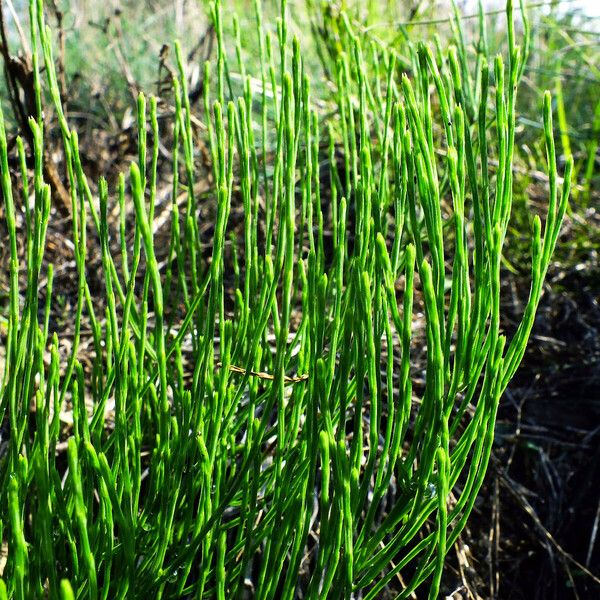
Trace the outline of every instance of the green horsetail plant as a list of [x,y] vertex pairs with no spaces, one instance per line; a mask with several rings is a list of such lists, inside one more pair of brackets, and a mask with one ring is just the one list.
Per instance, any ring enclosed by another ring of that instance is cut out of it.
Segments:
[[[509,337],[501,333],[501,258],[511,214],[516,93],[523,61],[512,28],[512,2],[508,2],[508,65],[499,55],[490,68],[482,51],[475,76],[470,75],[463,42],[446,50],[410,42],[408,72],[388,49],[373,44],[365,49],[346,15],[340,16],[344,42],[334,60],[335,110],[323,115],[304,67],[299,41],[289,35],[285,0],[274,36],[266,33],[259,0],[254,1],[260,54],[258,79],[242,61],[239,36],[227,47],[220,2],[210,6],[218,43],[216,67],[206,64],[202,120],[212,168],[211,193],[199,193],[196,162],[199,148],[179,45],[171,100],[138,99],[138,157],[113,190],[103,178],[95,188],[84,173],[77,135],[62,109],[49,28],[45,26],[42,0],[30,4],[37,114],[30,119],[34,142],[31,169],[19,138],[17,174],[10,170],[6,134],[0,117],[0,158],[3,205],[10,245],[9,315],[0,415],[9,430],[8,449],[1,457],[0,524],[9,555],[0,580],[2,598],[352,598],[411,597],[418,588],[438,598],[446,553],[459,537],[473,508],[489,462],[498,403],[523,356],[568,201],[572,162],[568,162],[559,191],[549,93],[543,98],[550,195],[545,223],[535,216],[532,236],[530,292],[521,322]],[[44,129],[42,102],[48,97],[60,124],[66,178],[72,201],[72,247],[76,276],[68,355],[59,351],[66,335],[51,322],[53,265],[45,266],[46,234],[51,227],[51,189],[43,179]],[[172,177],[164,181],[158,166],[160,138],[172,141]],[[99,255],[102,293],[93,295],[91,258]],[[157,230],[158,211],[170,217],[166,238]],[[243,81],[240,97],[234,97],[235,69]],[[45,301],[38,293],[45,273]],[[168,201],[158,200],[164,183]],[[92,344],[80,345],[85,330]],[[42,94],[42,65],[48,95]],[[425,382],[414,376],[420,364]]]

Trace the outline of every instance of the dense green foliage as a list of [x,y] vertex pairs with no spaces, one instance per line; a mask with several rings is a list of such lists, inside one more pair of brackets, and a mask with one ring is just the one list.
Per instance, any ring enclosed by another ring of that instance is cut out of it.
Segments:
[[[446,553],[466,524],[489,463],[497,405],[523,355],[568,201],[572,162],[568,159],[559,191],[550,95],[544,95],[544,128],[550,195],[545,223],[535,216],[531,237],[531,289],[521,322],[509,340],[500,332],[500,265],[512,208],[517,88],[524,64],[512,24],[512,2],[508,3],[507,63],[498,55],[490,67],[482,50],[473,75],[464,44],[444,49],[406,42],[407,62],[377,43],[364,47],[350,20],[340,13],[335,47],[324,54],[335,90],[336,113],[325,117],[317,111],[298,41],[287,33],[284,1],[275,39],[264,33],[259,1],[255,5],[259,53],[258,73],[247,73],[240,44],[223,36],[221,5],[211,7],[217,38],[216,74],[207,65],[204,92],[206,140],[213,172],[210,198],[197,195],[197,148],[181,51],[177,48],[178,74],[174,76],[171,235],[165,261],[153,237],[160,131],[158,101],[138,96],[138,160],[112,191],[103,179],[95,190],[83,171],[76,132],[63,113],[49,32],[40,0],[30,9],[37,113],[30,121],[34,142],[32,178],[21,140],[17,144],[20,187],[11,176],[4,125],[0,131],[3,206],[10,239],[10,310],[0,413],[10,424],[8,447],[1,461],[0,519],[9,551],[0,598],[58,597],[285,598],[349,598],[360,589],[367,600],[388,592],[406,598],[421,585],[437,598]],[[52,268],[48,268],[46,301],[40,305],[39,290],[52,195],[43,175],[44,140],[42,66],[48,95],[60,122],[67,180],[72,202],[72,244],[79,287],[70,349],[66,360],[59,351],[61,331],[51,331]],[[88,267],[90,248],[102,256],[102,303],[95,300]],[[426,351],[425,385],[415,386],[412,357]],[[83,365],[79,346],[84,318],[94,340]],[[206,260],[201,223],[212,218],[211,255]],[[238,238],[229,236],[233,208],[243,208]],[[72,427],[65,431],[59,415],[68,405],[73,411]],[[17,231],[16,210],[26,213],[25,231]],[[19,262],[18,235],[24,236],[25,262]],[[110,226],[113,209],[119,212],[117,236]],[[187,195],[182,211],[176,202],[181,191]],[[125,218],[132,202],[136,220]]]

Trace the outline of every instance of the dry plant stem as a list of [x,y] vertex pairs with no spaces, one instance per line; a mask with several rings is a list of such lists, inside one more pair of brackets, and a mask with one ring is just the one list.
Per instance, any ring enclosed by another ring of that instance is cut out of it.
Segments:
[[[33,154],[33,137],[28,122],[29,118],[40,118],[40,112],[41,108],[36,101],[36,93],[34,81],[34,70],[33,57],[28,51],[28,45],[23,48],[24,54],[17,57],[10,54],[6,32],[7,28],[2,3],[0,3],[0,36],[1,42],[0,51],[4,59],[5,73],[13,113],[19,124],[21,131],[21,135],[25,137]],[[56,207],[63,217],[70,217],[70,198],[56,167],[48,153],[43,156],[44,175],[51,187]],[[20,32],[21,27],[17,19],[14,19]],[[21,92],[24,96],[21,101]]]

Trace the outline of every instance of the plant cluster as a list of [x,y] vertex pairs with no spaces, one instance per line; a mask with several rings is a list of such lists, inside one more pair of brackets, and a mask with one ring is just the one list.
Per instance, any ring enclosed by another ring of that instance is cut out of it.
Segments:
[[[160,135],[158,102],[138,96],[138,158],[112,191],[102,178],[95,190],[83,171],[77,135],[64,113],[42,0],[30,7],[36,113],[29,120],[34,142],[31,171],[22,140],[17,140],[18,186],[11,173],[4,125],[0,125],[0,160],[4,214],[10,239],[10,302],[5,366],[0,393],[0,421],[9,423],[8,445],[1,459],[0,530],[9,545],[0,598],[59,597],[329,598],[381,598],[386,592],[405,599],[421,586],[437,598],[445,556],[467,522],[489,462],[498,401],[522,359],[568,200],[571,161],[559,191],[549,93],[543,99],[550,196],[546,220],[533,219],[531,289],[521,322],[509,341],[500,331],[500,263],[512,206],[516,95],[523,63],[512,25],[512,3],[508,1],[508,60],[480,58],[473,78],[464,48],[409,44],[409,62],[401,75],[395,54],[375,44],[365,47],[342,12],[339,23],[343,45],[331,64],[337,112],[326,117],[317,108],[298,41],[287,32],[285,0],[274,36],[265,31],[259,0],[254,3],[260,57],[256,77],[246,72],[239,42],[224,39],[220,2],[211,7],[217,42],[216,74],[206,64],[203,121],[213,172],[212,198],[196,194],[198,152],[180,46],[174,78],[171,234],[165,261],[153,237]],[[42,164],[45,151],[42,70],[47,94],[59,120],[71,208],[72,242],[78,287],[69,357],[60,360],[60,332],[51,329],[53,267],[48,267],[45,301],[39,298],[46,235],[52,219],[50,186],[44,181]],[[89,283],[89,247],[101,255],[104,308],[100,311]],[[209,261],[204,258],[201,224],[210,208],[214,213]],[[412,356],[426,351],[425,386],[413,385]],[[90,324],[93,351],[81,362],[80,343],[84,316]],[[228,237],[232,207],[244,208],[240,236]],[[59,417],[66,407],[72,408],[72,426],[66,430]],[[109,216],[115,206],[120,218],[114,236]],[[25,213],[25,231],[17,231],[16,211]],[[20,261],[17,236],[23,236],[26,256]],[[243,89],[236,99],[234,73],[239,74]],[[176,202],[181,190],[187,195],[182,211]],[[125,218],[132,203],[135,221]]]

